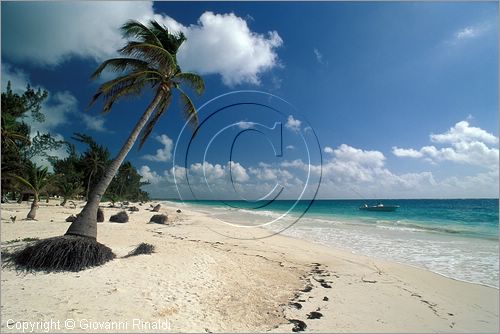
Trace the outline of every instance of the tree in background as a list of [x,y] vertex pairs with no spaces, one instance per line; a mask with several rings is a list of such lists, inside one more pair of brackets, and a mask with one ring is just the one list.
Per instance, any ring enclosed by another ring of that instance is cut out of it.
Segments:
[[16,175],[13,177],[33,192],[34,198],[31,207],[26,219],[35,219],[36,215],[37,208],[39,207],[39,200],[40,194],[45,188],[49,183],[50,180],[47,167],[40,167],[32,163],[28,169],[28,177],[26,178]]
[[1,150],[2,154],[1,165],[1,183],[2,203],[6,198],[7,192],[15,192],[19,190],[16,182],[13,182],[13,176],[16,175],[24,177],[28,177],[29,158],[25,155],[32,143],[30,139],[30,127],[22,120],[30,116],[34,121],[43,122],[45,117],[41,111],[42,103],[47,97],[47,92],[40,90],[35,91],[28,85],[25,91],[22,95],[12,92],[10,81],[8,83],[6,89],[1,95]]
[[64,207],[69,199],[75,198],[84,192],[84,175],[80,166],[82,162],[80,157],[77,153],[74,144],[67,143],[68,158],[60,159],[56,159],[54,158],[50,160],[53,167],[55,178],[56,181],[54,183],[63,199],[60,205]]
[[129,161],[125,161],[120,167],[117,174],[113,179],[105,194],[105,198],[115,198],[116,200],[139,201],[147,201],[149,197],[146,191],[141,190],[141,186],[149,184],[148,182],[141,182],[141,177],[133,165]]
[[86,193],[85,198],[88,202],[90,192],[96,186],[97,182],[104,174],[104,172],[111,162],[110,159],[110,153],[107,148],[95,142],[93,138],[87,135],[76,132],[72,138],[80,142],[87,144],[88,148],[82,156],[80,165],[84,171],[84,173],[86,180]]

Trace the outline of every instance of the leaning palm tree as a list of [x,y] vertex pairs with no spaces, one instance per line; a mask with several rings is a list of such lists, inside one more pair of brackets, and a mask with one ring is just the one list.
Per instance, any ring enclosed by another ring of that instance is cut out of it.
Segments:
[[183,104],[183,110],[191,123],[197,125],[198,120],[195,107],[188,95],[182,90],[181,85],[188,85],[194,88],[199,95],[204,91],[204,83],[201,77],[194,73],[182,72],[176,58],[176,54],[180,46],[186,39],[183,34],[172,34],[164,27],[155,21],[151,21],[147,26],[137,21],[129,21],[121,27],[124,38],[134,38],[118,51],[126,57],[109,59],[101,64],[92,76],[95,80],[106,69],[124,74],[101,85],[90,103],[91,106],[101,97],[104,101],[103,112],[108,113],[116,101],[125,96],[139,94],[146,88],[151,87],[154,92],[154,97],[132,131],[122,148],[90,195],[86,205],[76,220],[71,225],[66,234],[95,238],[97,234],[96,214],[98,206],[102,197],[126,156],[142,132],[139,148],[144,144],[158,120],[165,112],[171,101],[174,91],[178,92]]
[[14,178],[22,184],[27,187],[32,191],[33,191],[34,197],[30,210],[27,216],[27,219],[35,219],[36,215],[37,208],[39,207],[39,198],[40,194],[43,190],[49,183],[49,178],[48,171],[47,167],[40,167],[33,164],[28,171],[28,178],[23,178],[22,176],[14,175]]
[[[155,21],[151,21],[146,25],[136,21],[129,21],[121,27],[123,36],[129,40],[119,52],[123,57],[110,59],[102,63],[91,77],[98,78],[105,69],[121,73],[118,77],[102,84],[98,89],[90,104],[94,104],[101,97],[104,101],[103,113],[111,110],[115,102],[126,96],[139,94],[148,88],[153,90],[154,96],[117,155],[92,191],[84,208],[68,229],[65,236],[44,240],[24,250],[25,254],[16,257],[26,261],[13,261],[21,268],[44,270],[80,270],[90,266],[100,265],[114,258],[112,251],[107,247],[97,242],[97,224],[96,219],[98,207],[101,199],[124,159],[141,134],[139,149],[143,145],[161,116],[164,114],[171,102],[173,94],[177,92],[189,122],[196,127],[198,122],[195,106],[189,97],[181,87],[190,86],[200,95],[204,90],[204,83],[201,77],[194,73],[182,72],[176,58],[177,51],[186,38],[182,33],[176,34],[169,33],[168,29]],[[53,254],[57,253],[57,258]]]

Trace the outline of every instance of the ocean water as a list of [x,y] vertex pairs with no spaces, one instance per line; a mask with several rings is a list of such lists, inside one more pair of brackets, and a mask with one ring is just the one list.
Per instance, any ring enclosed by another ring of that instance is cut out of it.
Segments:
[[420,200],[380,200],[386,205],[394,204],[401,206],[396,212],[376,212],[362,211],[358,208],[364,204],[373,205],[378,202],[367,200],[337,200],[293,201],[276,201],[269,203],[253,203],[242,201],[185,201],[226,223],[242,226],[260,226],[272,231],[360,254],[381,258],[420,267],[456,279],[499,288],[499,199],[422,199]]

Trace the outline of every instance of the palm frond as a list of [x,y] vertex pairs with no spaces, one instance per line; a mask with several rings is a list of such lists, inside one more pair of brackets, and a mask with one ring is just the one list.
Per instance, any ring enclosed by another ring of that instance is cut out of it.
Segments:
[[103,62],[96,70],[92,75],[90,79],[97,79],[102,73],[105,68],[114,72],[124,72],[127,68],[135,70],[135,71],[140,70],[153,70],[148,67],[148,63],[144,61],[138,59],[132,58],[113,58]]
[[[140,92],[140,89],[142,89],[147,81],[151,81],[154,86],[154,82],[160,80],[160,73],[153,71],[139,71],[137,72],[133,72],[123,76],[118,77],[103,84],[99,87],[96,93],[93,97],[89,103],[88,108],[89,108],[101,97],[103,97],[105,101],[112,99],[116,100],[117,99],[112,97],[119,94],[119,97],[126,95],[124,91],[128,90],[132,93]],[[138,90],[132,90],[131,88],[135,86]],[[106,110],[106,112],[110,110]]]
[[50,181],[48,175],[48,167],[35,167],[34,174],[34,180],[33,184],[36,188],[39,191],[45,187],[48,183]]
[[17,175],[12,175],[15,179],[21,183],[34,191],[36,191],[34,186],[29,181],[22,177]]
[[127,45],[118,51],[123,54],[128,56],[137,58],[142,59],[149,62],[151,66],[157,65],[159,69],[167,73],[175,73],[175,71],[178,67],[177,63],[173,56],[165,49],[163,47],[148,43],[131,41],[127,43]]
[[49,183],[48,172],[48,167],[40,167],[33,165],[29,171],[29,175],[28,179],[18,175],[13,175],[14,178],[21,183],[31,189],[36,193],[39,193],[41,189],[45,187]]
[[[124,96],[141,93],[148,83],[152,88],[161,87],[168,87],[179,91],[183,112],[188,119],[189,123],[196,128],[198,124],[198,117],[195,106],[188,95],[182,90],[181,86],[188,86],[194,89],[199,96],[204,92],[205,86],[202,78],[194,73],[182,73],[176,58],[176,53],[186,38],[182,32],[176,33],[170,33],[166,27],[153,20],[146,24],[131,20],[125,23],[121,28],[124,37],[129,39],[125,46],[118,50],[122,57],[110,59],[102,63],[93,74],[93,78],[97,77],[106,69],[118,72],[127,73],[101,85],[89,104],[89,108],[101,97],[104,101],[103,112],[109,112],[116,101]],[[156,106],[152,116],[142,131],[139,148],[141,148],[145,142],[160,118],[164,114],[171,102],[172,92],[166,90],[162,92],[157,90],[157,94],[165,94]]]
[[174,80],[176,80],[179,84],[183,85],[187,85],[194,89],[198,95],[200,95],[204,93],[205,87],[204,81],[201,76],[197,74],[188,72],[182,72],[175,75]]
[[103,108],[103,112],[106,113],[110,111],[114,103],[119,99],[125,96],[134,95],[139,95],[144,87],[145,84],[143,80],[142,82],[138,82],[130,85],[121,87],[120,89],[115,91],[111,94],[109,96],[105,97],[105,102]]
[[163,97],[163,98],[157,106],[154,114],[145,127],[141,135],[140,141],[138,149],[140,150],[151,133],[153,129],[157,122],[163,114],[164,114],[171,102],[172,96],[173,95],[169,94]]
[[181,45],[186,39],[182,32],[177,33],[173,33],[169,32],[167,28],[161,25],[156,21],[152,20],[150,23],[150,31],[154,32],[157,38],[161,43],[162,46],[170,53],[175,56],[178,50]]
[[17,151],[18,150],[18,146],[16,141],[27,144],[31,144],[29,137],[22,133],[14,130],[11,130],[7,128],[2,128],[1,131],[1,137],[6,146],[10,147],[14,147]]
[[146,42],[160,46],[161,46],[161,43],[154,32],[149,28],[143,24],[135,20],[128,20],[121,28],[122,36],[126,38],[134,37]]
[[177,87],[178,92],[179,92],[182,105],[182,108],[184,115],[187,119],[190,125],[195,129],[197,129],[198,125],[198,115],[195,107],[193,103],[189,97],[182,89],[178,88]]

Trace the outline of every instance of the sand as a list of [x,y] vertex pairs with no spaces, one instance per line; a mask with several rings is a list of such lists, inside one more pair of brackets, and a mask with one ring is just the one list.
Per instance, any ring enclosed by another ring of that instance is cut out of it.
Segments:
[[[123,224],[108,222],[109,216],[121,210],[103,204],[106,221],[98,225],[98,240],[113,249],[118,258],[102,266],[75,273],[31,274],[18,273],[5,267],[1,273],[1,328],[3,332],[24,332],[80,332],[287,332],[305,322],[305,332],[499,332],[499,289],[458,281],[421,269],[354,254],[279,235],[264,239],[250,240],[234,239],[242,230],[216,221],[199,210],[176,203],[162,206],[160,212],[169,215],[169,225],[147,224],[152,214],[148,203],[137,207],[141,210],[130,214],[130,222]],[[44,238],[63,234],[68,226],[64,218],[80,211],[83,204],[79,202],[76,208],[62,207],[54,200],[49,203],[41,203],[35,222],[22,220],[29,210],[29,204],[2,203],[1,239],[3,252],[25,245],[24,238]],[[155,245],[155,254],[122,258],[142,241]],[[263,234],[260,229],[245,229],[246,236],[257,237]],[[10,215],[18,218],[11,224]]]

